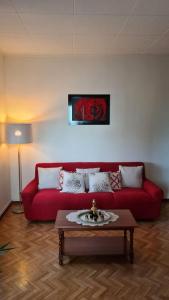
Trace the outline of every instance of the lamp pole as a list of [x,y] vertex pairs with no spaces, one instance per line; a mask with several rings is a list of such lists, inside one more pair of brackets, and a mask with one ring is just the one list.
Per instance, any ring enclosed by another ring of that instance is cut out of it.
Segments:
[[22,145],[18,144],[18,150],[17,148],[18,156],[18,172],[19,188],[19,206],[14,208],[12,211],[14,213],[19,214],[24,212],[24,210],[22,204],[21,192],[22,190],[22,171],[21,156],[21,146]]
[[20,152],[21,145],[18,145],[18,167],[19,181],[19,196],[21,201],[21,197],[22,185],[22,173],[21,158],[21,150]]
[[22,190],[22,172],[21,153],[21,145],[24,144],[31,143],[32,141],[32,137],[31,124],[19,123],[15,123],[13,124],[7,124],[7,140],[8,144],[15,144],[19,147],[17,148],[18,160],[18,179],[19,185],[18,183],[19,193],[19,206],[13,209],[14,214],[15,213],[22,213],[24,212],[22,204],[21,192]]

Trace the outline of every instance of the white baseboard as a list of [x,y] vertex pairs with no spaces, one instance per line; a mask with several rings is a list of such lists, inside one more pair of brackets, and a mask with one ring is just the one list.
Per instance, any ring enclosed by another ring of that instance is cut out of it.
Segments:
[[4,207],[0,210],[0,218],[2,216],[5,211],[11,203],[11,201],[10,201],[6,203]]

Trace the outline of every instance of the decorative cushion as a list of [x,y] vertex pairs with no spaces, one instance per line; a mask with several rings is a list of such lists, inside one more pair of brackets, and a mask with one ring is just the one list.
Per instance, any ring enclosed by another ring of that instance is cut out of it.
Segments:
[[120,190],[122,188],[121,179],[121,175],[120,171],[116,171],[118,172],[111,172],[109,173],[109,177],[110,183],[112,190]]
[[121,173],[122,179],[122,186],[125,187],[141,188],[142,186],[143,168],[143,166],[132,167],[120,166],[119,165],[119,169]]
[[89,175],[87,174],[91,173],[89,174],[93,173],[96,173],[100,171],[100,168],[92,168],[82,169],[76,168],[76,172],[80,174],[84,174],[84,176],[85,186],[88,191],[89,187]]
[[89,192],[112,192],[111,185],[110,187],[109,174],[106,172],[98,172],[100,173],[89,174]]
[[60,185],[62,190],[63,187],[64,175],[65,170],[64,172],[64,170],[60,170],[59,179]]
[[40,189],[51,189],[49,188],[61,189],[61,187],[59,179],[60,175],[60,171],[62,168],[63,167],[53,168],[40,168],[39,166],[38,171],[39,184],[38,187]]
[[75,193],[84,193],[85,191],[85,187],[84,178],[82,174],[74,173],[63,171],[63,187],[62,192]]

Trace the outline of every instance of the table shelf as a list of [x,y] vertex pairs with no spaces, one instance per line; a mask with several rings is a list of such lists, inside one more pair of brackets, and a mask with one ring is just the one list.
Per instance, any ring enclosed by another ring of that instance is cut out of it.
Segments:
[[73,256],[73,255],[77,256],[94,255],[126,255],[126,251],[129,247],[129,242],[127,241],[126,245],[127,249],[125,251],[124,244],[124,237],[119,236],[117,237],[69,237],[71,238],[67,237],[64,238],[63,251],[63,255],[68,255]]

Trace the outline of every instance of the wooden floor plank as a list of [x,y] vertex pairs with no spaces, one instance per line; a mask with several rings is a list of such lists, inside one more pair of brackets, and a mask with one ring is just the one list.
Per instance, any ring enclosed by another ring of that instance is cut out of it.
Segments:
[[[134,243],[135,251],[135,263],[132,265],[121,258],[107,257],[89,257],[74,257],[70,260],[66,257],[64,267],[59,266],[57,253],[58,249],[58,239],[56,231],[54,227],[54,222],[28,223],[22,214],[16,215],[11,212],[12,206],[0,221],[0,243],[4,243],[9,242],[15,249],[10,251],[4,256],[0,256],[0,300],[83,300],[94,299],[137,300],[169,300],[169,203],[165,202],[162,206],[162,210],[160,220],[153,222],[139,222],[140,227],[135,230],[135,239]],[[104,233],[99,232],[90,232],[89,236],[95,235],[98,236]],[[80,233],[67,233],[71,236],[75,236]],[[108,235],[112,235],[111,231]]]

